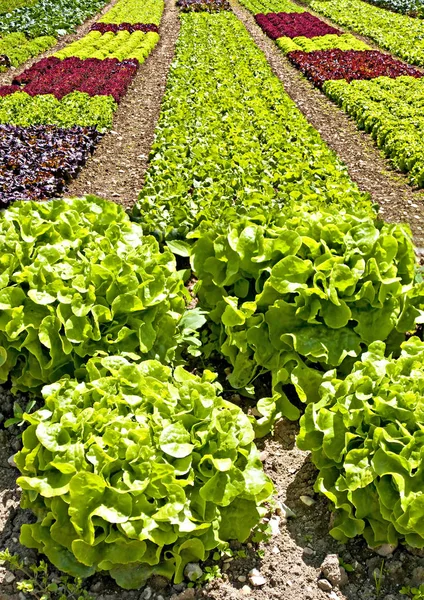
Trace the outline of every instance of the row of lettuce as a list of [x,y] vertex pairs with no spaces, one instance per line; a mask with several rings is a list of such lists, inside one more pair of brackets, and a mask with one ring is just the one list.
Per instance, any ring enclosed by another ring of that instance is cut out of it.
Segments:
[[5,70],[10,66],[16,67],[35,56],[55,45],[59,37],[75,31],[76,27],[95,14],[106,4],[106,0],[36,0],[32,2],[22,2],[8,3],[12,10],[3,8],[0,20],[0,54],[4,59],[0,66],[0,71]]
[[[17,67],[29,59],[47,50],[56,44],[59,37],[69,33],[74,33],[77,27],[104,7],[106,0],[36,0],[32,2],[21,3],[12,10],[1,14],[0,25],[0,56],[4,59],[0,64],[0,71],[5,70],[10,66]],[[118,23],[150,23],[159,25],[162,12],[160,8],[161,2],[148,2],[142,6],[134,0],[125,3],[119,2],[101,18],[100,22],[107,24]]]
[[[405,539],[411,546],[424,547],[424,537],[419,512],[423,496],[421,479],[423,344],[416,336],[404,341],[423,318],[423,287],[414,284],[417,266],[408,227],[380,222],[370,201],[350,180],[344,167],[290,100],[262,54],[233,13],[184,15],[157,129],[145,186],[131,218],[113,203],[91,197],[45,203],[18,202],[1,213],[0,381],[11,381],[14,390],[42,392],[44,406],[24,419],[23,449],[14,457],[21,474],[22,506],[35,512],[37,522],[22,526],[21,542],[44,553],[59,569],[84,578],[98,571],[109,573],[123,588],[138,588],[156,573],[180,583],[187,563],[203,560],[235,539],[243,542],[260,530],[274,488],[263,470],[253,438],[266,434],[281,415],[296,420],[304,409],[298,445],[312,451],[319,473],[316,489],[326,494],[338,510],[332,534],[342,540],[362,533],[372,546]],[[225,399],[214,374],[203,365],[222,364],[224,358],[230,370],[226,384],[250,400],[262,416],[255,418]],[[197,309],[193,309],[185,284],[192,272],[196,278]],[[255,392],[269,387],[267,398]]]
[[[85,36],[52,55],[37,62],[12,80],[12,84],[0,87],[0,140],[5,149],[4,161],[0,169],[0,205],[4,206],[19,198],[38,199],[57,196],[62,193],[70,179],[75,176],[96,145],[81,142],[81,137],[97,142],[103,133],[112,127],[113,115],[141,65],[159,41],[158,27],[164,7],[163,0],[150,0],[142,5],[129,0],[120,0]],[[45,142],[46,135],[50,141],[47,148]],[[8,152],[6,144],[10,144]]]
[[[359,127],[371,133],[377,144],[391,161],[392,166],[407,174],[412,185],[424,187],[424,150],[422,134],[424,123],[421,113],[421,107],[424,100],[424,74],[421,69],[407,64],[389,55],[373,49],[352,35],[337,29],[308,12],[304,11],[289,0],[278,1],[268,0],[242,0],[246,7],[254,13],[256,21],[266,34],[273,39],[288,58],[313,84],[321,89],[355,119]],[[345,15],[344,8],[338,1],[333,3]],[[421,22],[418,26],[420,33],[424,34],[424,26]],[[336,22],[346,25],[342,17],[337,17]],[[323,14],[334,16],[328,10]],[[328,8],[331,1],[324,4]],[[421,58],[417,63],[423,65]]]

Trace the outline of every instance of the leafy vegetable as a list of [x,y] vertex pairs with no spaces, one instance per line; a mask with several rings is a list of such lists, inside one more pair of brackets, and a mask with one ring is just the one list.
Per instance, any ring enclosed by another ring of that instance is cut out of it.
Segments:
[[318,87],[322,87],[325,81],[342,79],[348,81],[363,79],[367,80],[383,76],[393,78],[404,76],[419,78],[423,76],[422,72],[386,54],[373,50],[366,51],[331,49],[309,52],[297,51],[289,52],[288,57],[290,61]]
[[[145,58],[149,55],[159,41],[159,36],[157,32],[150,31],[146,33],[140,30],[131,32],[124,29],[115,34],[112,32],[107,32],[102,35],[101,31],[92,31],[84,37],[72,43],[56,53],[55,56],[61,59],[69,57],[78,57],[82,59],[94,58],[103,60],[106,59],[115,59],[122,61],[129,59],[137,59],[140,64],[144,62]],[[104,24],[105,27],[110,27],[110,24]],[[99,26],[104,25],[100,22]]]
[[300,413],[286,394],[285,384],[293,384],[301,400],[313,401],[323,372],[336,366],[341,373],[348,373],[354,360],[375,340],[387,340],[390,351],[399,350],[399,344],[405,339],[404,332],[414,329],[416,310],[407,310],[406,296],[413,286],[415,267],[414,251],[409,232],[403,226],[383,223],[353,210],[341,210],[338,206],[312,210],[302,205],[285,209],[273,227],[259,225],[246,219],[227,226],[202,227],[192,236],[197,238],[192,251],[192,267],[199,280],[198,286],[199,306],[209,311],[209,318],[216,341],[213,347],[229,361],[233,369],[227,380],[236,389],[248,389],[260,374],[271,373],[273,397],[261,399],[256,407],[263,416],[257,423],[257,434],[266,433],[275,420],[283,416],[296,420]]
[[216,376],[206,370],[201,379],[178,367],[174,371],[156,361],[146,361],[136,366],[123,358],[112,356],[90,360],[86,366],[90,381],[81,384],[74,380],[64,379],[44,388],[45,408],[25,417],[30,425],[23,434],[23,449],[14,459],[22,474],[18,481],[23,490],[22,506],[33,509],[38,518],[36,523],[21,527],[21,542],[44,553],[55,566],[69,574],[85,577],[97,571],[108,571],[120,586],[129,589],[140,588],[153,573],[181,582],[186,563],[205,559],[211,550],[224,547],[227,540],[245,541],[265,513],[261,506],[271,495],[274,487],[263,471],[258,451],[253,443],[254,433],[248,418],[239,408],[216,395],[220,385],[213,383]]
[[307,406],[305,414],[301,419],[301,429],[298,438],[298,447],[312,451],[312,459],[319,471],[315,489],[326,495],[334,505],[336,516],[331,534],[337,539],[344,541],[359,534],[363,534],[371,548],[386,542],[396,544],[399,539],[404,540],[412,547],[424,548],[424,530],[421,516],[424,499],[422,454],[423,450],[424,345],[418,338],[414,337],[403,344],[400,359],[385,358],[386,348],[383,342],[374,342],[344,381],[339,379],[333,371],[325,375],[316,400]]
[[164,8],[164,0],[146,0],[142,3],[137,0],[119,0],[99,21],[102,23],[129,23],[133,24],[140,23],[154,24],[159,26]]
[[84,60],[76,57],[68,58],[62,61],[53,56],[43,59],[14,79],[14,83],[23,82],[27,85],[21,90],[32,97],[43,94],[52,94],[59,100],[71,93],[77,91],[87,94],[91,97],[98,95],[112,96],[117,103],[123,98],[140,65],[136,59],[120,61],[115,58],[107,58],[103,60],[96,58],[91,58]]
[[56,125],[60,127],[73,127],[77,125],[85,127],[96,127],[99,131],[103,132],[112,127],[113,114],[117,108],[117,104],[111,96],[97,96],[91,97],[87,94],[78,91],[68,94],[59,101],[51,94],[32,97],[24,92],[17,92],[0,98],[0,124],[8,124],[21,126],[42,125]]
[[330,34],[311,38],[301,36],[293,38],[285,37],[281,37],[275,40],[278,46],[286,53],[297,50],[301,50],[307,52],[312,52],[318,50],[326,50],[336,48],[343,50],[370,50],[370,47],[362,41],[350,34],[335,35]]
[[396,12],[403,14],[407,14],[414,17],[418,16],[422,18],[424,14],[423,4],[421,0],[366,0],[370,3],[390,10]]
[[184,12],[206,12],[211,13],[218,12],[222,10],[232,10],[228,0],[177,0],[176,5]]
[[158,33],[159,29],[157,25],[153,24],[135,23],[134,24],[128,23],[119,23],[121,24],[109,23],[98,22],[93,24],[90,31],[99,31],[103,34],[108,32],[117,33],[120,31],[127,31],[130,33],[134,33],[135,31],[150,32],[154,32]]
[[424,66],[424,22],[420,19],[416,19],[403,15],[397,14],[369,4],[360,0],[312,0],[309,4],[313,10],[331,19],[336,23],[358,33],[366,36],[375,41],[379,46],[388,50],[413,65]]
[[336,102],[351,116],[356,120],[358,127],[370,133],[378,145],[391,160],[394,166],[402,172],[409,172],[411,183],[420,187],[424,187],[424,154],[422,141],[424,133],[424,122],[421,106],[424,95],[424,78],[417,79],[410,77],[401,77],[394,79],[380,77],[371,81],[354,81],[349,84],[343,81],[329,81],[324,84],[324,91],[330,98]]
[[33,4],[38,0],[0,0],[0,14],[9,13],[18,8],[22,6],[28,6]]
[[339,31],[308,12],[296,13],[274,13],[270,12],[266,14],[255,14],[255,20],[265,33],[274,40],[281,37],[285,37],[294,38],[300,36],[311,38],[318,36],[333,35],[339,35]]
[[305,11],[305,9],[294,3],[289,0],[241,0],[241,4],[254,14],[263,13],[275,12],[276,13],[282,12],[287,13],[301,13]]
[[28,390],[56,380],[65,374],[82,374],[88,358],[97,354],[119,354],[159,359],[163,361],[172,360],[177,342],[176,327],[185,307],[186,291],[176,271],[174,257],[168,249],[161,253],[155,238],[143,236],[142,228],[130,222],[122,208],[104,200],[89,197],[85,199],[56,200],[46,204],[19,201],[0,215],[0,240],[2,267],[0,301],[0,381],[5,382],[11,376],[14,389]]
[[70,129],[61,129],[54,126],[35,126],[24,128],[6,125],[0,125],[0,206],[4,207],[12,201],[23,199],[43,199],[56,196],[62,191],[69,179],[75,177],[102,136],[95,129],[75,127]]
[[346,169],[309,124],[284,90],[279,80],[272,72],[266,59],[235,15],[223,11],[219,14],[182,14],[176,58],[171,68],[150,159],[146,181],[133,214],[143,223],[143,229],[165,239],[182,238],[204,220],[213,223],[217,220],[232,222],[244,214],[263,224],[278,220],[283,206],[291,202],[335,203],[341,206],[360,205],[371,212],[371,204],[350,179]]
[[41,36],[31,40],[28,40],[23,33],[12,33],[0,38],[0,56],[5,56],[8,60],[8,64],[3,67],[0,66],[0,72],[10,66],[17,67],[32,57],[35,56],[56,44],[56,38],[52,36]]
[[44,35],[57,37],[75,31],[76,27],[100,10],[106,4],[105,0],[39,0],[29,6],[23,6],[3,15],[0,21],[0,34],[4,33],[19,32],[33,38]]

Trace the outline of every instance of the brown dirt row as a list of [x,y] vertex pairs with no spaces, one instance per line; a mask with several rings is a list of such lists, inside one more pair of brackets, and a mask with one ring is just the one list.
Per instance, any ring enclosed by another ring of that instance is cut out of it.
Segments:
[[373,200],[379,204],[382,218],[391,222],[406,222],[410,224],[419,253],[424,251],[424,191],[414,189],[408,184],[407,177],[391,169],[389,162],[378,149],[369,135],[357,129],[356,123],[336,105],[310,83],[287,59],[272,40],[268,38],[256,23],[251,13],[239,4],[236,0],[232,0],[232,9],[248,30],[255,42],[265,54],[272,69],[282,82],[286,91],[314,128],[318,130],[324,140],[336,153],[346,165],[352,178],[362,190],[370,193]]

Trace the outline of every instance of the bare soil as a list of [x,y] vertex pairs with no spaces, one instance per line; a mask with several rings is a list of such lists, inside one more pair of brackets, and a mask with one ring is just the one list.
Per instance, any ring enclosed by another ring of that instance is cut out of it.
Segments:
[[115,114],[113,130],[105,135],[77,179],[70,184],[68,193],[73,196],[80,196],[90,193],[115,201],[129,208],[134,204],[143,185],[148,163],[148,156],[153,142],[155,127],[159,116],[162,98],[165,91],[168,71],[173,58],[179,30],[178,10],[172,0],[165,2],[165,8],[159,31],[160,40],[157,46],[141,66],[128,91]]
[[383,219],[390,222],[407,222],[411,227],[416,245],[420,251],[424,245],[424,191],[412,188],[408,183],[407,177],[392,169],[389,162],[378,149],[369,135],[357,129],[356,123],[342,111],[320,91],[313,86],[286,58],[276,45],[259,27],[250,13],[235,0],[231,0],[233,11],[243,23],[258,46],[264,52],[273,71],[281,81],[286,91],[314,128],[320,133],[322,138],[347,166],[350,176],[362,190],[370,193],[371,197],[380,207],[380,214]]

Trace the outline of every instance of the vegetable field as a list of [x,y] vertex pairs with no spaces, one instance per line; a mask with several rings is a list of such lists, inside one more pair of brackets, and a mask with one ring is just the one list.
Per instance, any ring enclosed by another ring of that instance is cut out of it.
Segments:
[[420,0],[111,0],[0,0],[0,600],[358,600],[424,599],[424,116],[424,13]]

